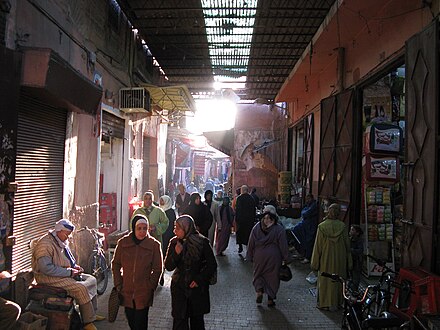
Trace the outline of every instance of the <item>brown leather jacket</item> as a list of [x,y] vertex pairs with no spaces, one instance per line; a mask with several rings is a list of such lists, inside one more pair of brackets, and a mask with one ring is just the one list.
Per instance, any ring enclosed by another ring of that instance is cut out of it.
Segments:
[[[133,232],[121,238],[118,242],[112,262],[112,269],[114,282],[114,286],[118,289],[123,298],[122,305],[130,308],[134,307],[133,300],[137,309],[143,309],[147,307],[152,306],[154,293],[163,270],[163,264],[160,242],[148,235],[140,244],[136,245],[132,237]],[[123,277],[121,274],[121,269],[123,269]]]

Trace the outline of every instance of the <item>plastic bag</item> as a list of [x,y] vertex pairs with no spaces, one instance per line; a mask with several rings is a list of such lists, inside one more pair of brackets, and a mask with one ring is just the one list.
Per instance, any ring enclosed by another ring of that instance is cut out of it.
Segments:
[[306,277],[307,282],[309,282],[311,284],[316,284],[317,282],[317,274],[313,271],[311,271]]

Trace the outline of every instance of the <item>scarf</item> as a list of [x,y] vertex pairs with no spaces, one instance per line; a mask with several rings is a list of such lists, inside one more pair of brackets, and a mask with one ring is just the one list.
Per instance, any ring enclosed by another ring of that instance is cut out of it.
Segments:
[[59,246],[63,248],[63,252],[66,257],[69,261],[71,267],[73,268],[76,264],[76,260],[74,256],[69,247],[69,243],[67,239],[65,242],[64,242],[60,240],[56,234],[57,231],[53,230],[54,231],[50,231],[51,234]]
[[159,206],[165,212],[170,209],[172,208],[172,202],[171,198],[167,195],[164,195],[160,197],[160,200],[162,200],[164,204]]
[[193,263],[199,261],[202,255],[203,251],[203,236],[196,230],[194,221],[191,216],[186,215],[182,215],[175,220],[181,227],[184,231],[185,235],[183,239],[183,246],[182,257],[184,261],[185,269],[190,269]]
[[135,235],[135,231],[136,223],[140,220],[142,219],[147,221],[148,224],[148,218],[142,215],[137,215],[133,218],[132,223],[132,229],[131,236],[136,245],[139,245],[148,235],[143,239],[141,240],[137,239]]
[[[206,190],[204,196],[206,205],[210,208],[211,208],[212,200],[213,192],[210,190]],[[209,200],[207,197],[209,194],[211,197]]]
[[220,216],[222,217],[224,211],[226,210],[226,216],[229,224],[232,224],[233,220],[230,212],[229,201],[230,201],[229,197],[224,197],[223,199],[224,203],[221,204],[220,209]]

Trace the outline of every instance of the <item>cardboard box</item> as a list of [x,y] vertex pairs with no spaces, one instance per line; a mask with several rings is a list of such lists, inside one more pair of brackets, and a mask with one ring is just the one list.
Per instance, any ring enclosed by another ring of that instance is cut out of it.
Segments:
[[17,325],[16,329],[21,330],[41,330],[46,329],[47,324],[48,322],[48,318],[44,316],[40,315],[34,314],[31,312],[24,312],[20,317],[17,323]]

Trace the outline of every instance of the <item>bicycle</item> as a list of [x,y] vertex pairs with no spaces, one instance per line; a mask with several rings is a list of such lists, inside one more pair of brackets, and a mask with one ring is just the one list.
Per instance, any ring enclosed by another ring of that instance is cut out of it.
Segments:
[[370,255],[367,255],[367,257],[375,261],[382,269],[381,275],[377,284],[370,286],[373,293],[372,297],[367,298],[365,303],[366,307],[366,312],[370,315],[378,316],[385,312],[389,312],[392,302],[392,294],[393,296],[392,288],[398,287],[401,289],[410,289],[410,283],[406,282],[400,284],[395,281],[393,276],[399,274],[393,270],[386,265],[386,261],[380,259]]
[[[374,293],[381,292],[380,288],[382,287],[383,283],[379,282],[378,284],[368,286],[365,290],[362,296],[354,294],[349,290],[347,283],[348,281],[337,274],[331,274],[324,272],[320,275],[341,283],[344,300],[344,309],[341,327],[343,329],[357,330],[368,329],[409,329],[409,322],[402,320],[388,310],[383,310],[377,315],[371,314],[371,303],[367,302],[370,292],[373,291]],[[380,297],[388,297],[388,292]],[[387,303],[383,306],[389,306]]]
[[108,284],[109,278],[109,269],[103,247],[104,234],[100,233],[96,228],[90,228],[86,227],[80,229],[78,232],[85,230],[89,232],[92,236],[94,240],[94,249],[89,257],[87,265],[92,275],[96,278],[97,282],[97,294],[102,295],[106,290]]

